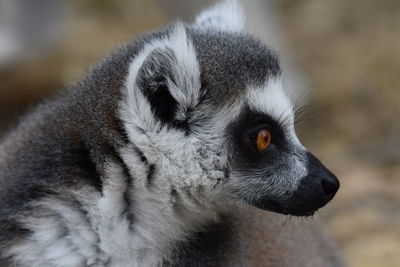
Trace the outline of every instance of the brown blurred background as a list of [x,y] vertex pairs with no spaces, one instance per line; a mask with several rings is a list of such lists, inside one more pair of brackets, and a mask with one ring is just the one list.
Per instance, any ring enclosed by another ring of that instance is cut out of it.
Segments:
[[[278,31],[290,55],[290,60],[300,71],[312,105],[309,109],[310,113],[297,128],[303,143],[339,176],[342,186],[335,200],[325,209],[319,213],[324,230],[337,239],[339,246],[350,266],[400,266],[400,118],[400,1],[396,0],[283,0],[265,2],[265,14],[273,13],[279,26]],[[66,85],[75,81],[113,48],[141,33],[158,27],[177,17],[191,21],[195,12],[214,1],[120,0],[0,0],[0,137],[14,125],[20,115],[26,112],[42,99]]]

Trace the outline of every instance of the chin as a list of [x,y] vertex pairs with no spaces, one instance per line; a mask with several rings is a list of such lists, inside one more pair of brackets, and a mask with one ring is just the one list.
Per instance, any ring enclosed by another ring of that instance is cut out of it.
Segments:
[[325,188],[327,187],[324,183],[315,183],[315,177],[305,178],[302,183],[298,186],[297,190],[288,197],[271,197],[267,195],[257,199],[245,200],[249,204],[261,209],[286,215],[301,216],[311,216],[318,210],[323,207],[333,199],[339,187],[339,183],[335,177],[331,175],[330,180],[332,183],[329,189]]

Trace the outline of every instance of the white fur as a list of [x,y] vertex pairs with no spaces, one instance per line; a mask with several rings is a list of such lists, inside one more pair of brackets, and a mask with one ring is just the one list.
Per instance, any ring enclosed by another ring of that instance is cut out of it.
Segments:
[[285,89],[284,83],[281,77],[278,77],[267,80],[263,88],[252,88],[249,90],[247,92],[246,100],[251,108],[262,113],[267,114],[277,121],[282,123],[286,126],[287,134],[291,139],[292,143],[300,147],[304,148],[301,144],[295,132],[294,125],[294,109],[289,97]]
[[20,217],[20,223],[26,228],[32,231],[32,235],[27,239],[16,242],[5,251],[5,255],[14,256],[13,260],[20,266],[30,266],[34,267],[49,266],[79,266],[95,264],[98,260],[99,256],[96,245],[98,243],[96,234],[90,223],[86,218],[85,214],[69,201],[50,197],[30,205],[33,210],[33,215],[22,214]]
[[197,16],[195,21],[198,26],[207,29],[219,30],[224,31],[228,31],[239,32],[243,30],[245,23],[245,18],[244,13],[242,9],[237,0],[225,0],[208,9],[204,11],[198,16]]
[[[174,52],[173,74],[175,83],[169,82],[168,86],[172,96],[179,102],[178,119],[182,119],[188,108],[193,107],[198,103],[200,95],[200,73],[195,51],[182,25],[178,24],[169,37],[149,43],[132,62],[130,66],[126,86],[126,97],[121,105],[120,113],[123,119],[125,128],[131,141],[143,154],[147,159],[149,164],[155,164],[157,169],[150,187],[147,183],[147,169],[141,161],[133,148],[124,148],[120,153],[134,178],[133,185],[134,206],[132,210],[135,216],[135,223],[131,232],[124,221],[114,221],[114,229],[118,229],[122,234],[114,234],[119,240],[121,247],[116,249],[103,247],[107,254],[112,254],[114,259],[119,259],[119,264],[134,262],[141,266],[154,266],[159,263],[162,258],[168,256],[173,243],[182,240],[195,230],[200,228],[208,221],[214,221],[218,219],[218,213],[222,210],[214,199],[218,196],[217,190],[210,190],[225,179],[223,169],[226,164],[226,158],[214,141],[217,137],[206,137],[207,133],[186,136],[183,132],[163,125],[155,118],[147,101],[137,83],[137,76],[145,61],[153,50],[167,48]],[[121,195],[114,202],[119,203]],[[112,240],[108,240],[107,244],[113,244]],[[170,193],[175,189],[176,195]],[[114,238],[110,233],[106,235]],[[116,206],[112,211],[117,211]]]
[[[176,84],[171,81],[167,81],[172,95],[179,103],[178,112],[178,119],[183,119],[188,109],[197,104],[200,95],[199,90],[201,86],[200,81],[200,72],[195,51],[191,42],[186,35],[186,31],[183,25],[178,23],[170,36],[164,39],[154,41],[146,46],[138,56],[134,59],[130,65],[126,85],[126,101],[122,103],[121,112],[122,117],[136,126],[145,131],[156,131],[160,129],[161,125],[152,115],[151,108],[147,100],[144,96],[137,84],[137,76],[144,62],[151,52],[157,49],[169,49],[174,52],[176,60],[173,66],[173,72]],[[137,133],[132,133],[133,137]]]
[[[134,225],[130,225],[123,211],[124,196],[124,190],[127,186],[126,179],[120,166],[111,162],[108,171],[107,182],[104,186],[104,193],[92,215],[99,221],[96,225],[100,238],[100,247],[104,253],[110,257],[113,266],[158,266],[164,257],[168,257],[175,242],[185,239],[192,231],[197,230],[208,221],[214,221],[218,219],[218,213],[219,209],[214,195],[209,195],[210,188],[215,185],[216,181],[223,178],[223,172],[218,170],[216,166],[217,162],[211,162],[209,157],[200,161],[204,156],[191,150],[196,147],[191,139],[186,140],[181,139],[182,146],[173,147],[179,144],[179,140],[171,140],[174,136],[163,131],[159,137],[165,135],[165,139],[158,140],[160,147],[159,151],[150,152],[148,147],[143,147],[149,160],[156,161],[159,168],[155,174],[151,186],[146,184],[147,173],[143,164],[134,150],[128,147],[121,150],[121,155],[130,170],[133,180],[131,195],[134,201],[130,211],[134,217]],[[176,190],[179,200],[171,192],[171,185]],[[198,190],[200,186],[208,187],[206,191],[202,192]],[[187,195],[186,190],[190,190],[191,195]],[[210,172],[203,167],[208,165]]]
[[[180,147],[181,155],[175,151],[169,155],[161,150],[157,158],[151,158],[160,162],[162,176],[156,173],[151,188],[145,182],[147,173],[145,166],[133,148],[127,146],[119,152],[128,166],[133,177],[132,186],[128,192],[133,199],[134,204],[129,210],[133,215],[134,225],[127,217],[124,195],[128,187],[128,179],[119,163],[109,160],[106,169],[102,194],[75,191],[75,196],[82,206],[81,211],[75,203],[57,198],[46,198],[32,205],[33,213],[21,214],[20,223],[33,232],[32,237],[14,243],[4,254],[13,257],[14,261],[22,266],[83,266],[88,265],[125,267],[160,266],[161,262],[170,255],[175,242],[183,240],[192,232],[198,230],[209,221],[218,221],[218,212],[222,211],[217,200],[218,192],[213,195],[209,194],[210,190],[224,175],[222,171],[218,171],[218,163],[212,158],[204,155],[210,151],[210,147],[198,152],[187,151],[187,147]],[[174,145],[166,139],[159,142],[165,146]],[[170,193],[171,185],[175,188],[178,198]],[[198,190],[200,185],[208,188],[204,191]]]

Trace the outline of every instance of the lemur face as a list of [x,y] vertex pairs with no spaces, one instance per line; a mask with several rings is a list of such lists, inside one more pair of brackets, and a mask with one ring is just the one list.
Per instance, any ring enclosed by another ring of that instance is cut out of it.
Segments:
[[243,18],[237,6],[231,4],[226,6],[222,5],[201,14],[197,19],[196,25],[175,24],[146,43],[131,63],[125,89],[125,98],[121,106],[121,113],[127,133],[132,143],[155,168],[153,183],[156,188],[169,190],[175,194],[183,192],[192,196],[200,194],[222,206],[227,199],[238,200],[266,210],[293,215],[310,215],[332,199],[339,187],[339,183],[335,176],[301,145],[294,130],[294,108],[282,81],[281,71],[277,57],[259,41],[241,32]]
[[339,183],[336,177],[316,158],[301,145],[294,131],[292,106],[282,90],[281,83],[275,80],[269,80],[265,88],[253,89],[248,94],[247,100],[238,118],[229,126],[228,134],[231,141],[230,160],[231,173],[229,184],[232,190],[248,203],[260,208],[281,213],[300,216],[311,215],[318,209],[323,206],[333,198],[339,187]]

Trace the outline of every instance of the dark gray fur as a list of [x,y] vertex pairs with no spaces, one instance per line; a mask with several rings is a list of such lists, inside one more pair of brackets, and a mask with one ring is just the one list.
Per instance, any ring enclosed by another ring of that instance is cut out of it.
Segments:
[[205,95],[207,99],[216,103],[220,103],[224,101],[228,101],[242,92],[249,86],[261,86],[269,76],[277,76],[281,72],[278,59],[272,51],[268,49],[259,41],[250,36],[240,33],[232,33],[230,34],[213,31],[208,31],[199,33],[195,31],[189,31],[191,37],[194,43],[200,64],[202,83],[202,89],[206,91]]

